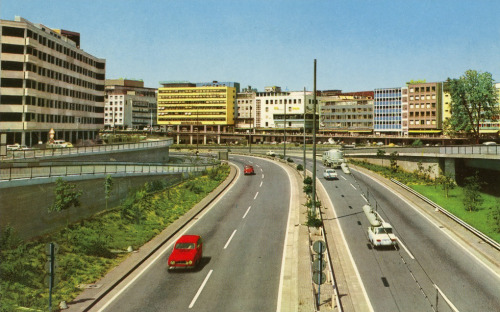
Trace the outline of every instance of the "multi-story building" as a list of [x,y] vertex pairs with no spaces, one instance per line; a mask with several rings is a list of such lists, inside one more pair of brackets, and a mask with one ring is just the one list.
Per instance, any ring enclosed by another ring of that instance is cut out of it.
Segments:
[[367,93],[367,96],[349,95],[344,95],[343,93],[339,95],[326,97],[322,97],[320,101],[320,117],[319,132],[324,134],[347,133],[354,135],[361,133],[370,134],[373,132],[373,93]]
[[106,80],[106,93],[104,117],[105,127],[109,129],[137,129],[142,130],[145,128],[155,127],[157,124],[157,112],[156,107],[157,105],[156,88],[145,88],[142,80],[113,79],[113,80]]
[[62,29],[52,29],[41,24],[34,24],[20,17],[16,17],[14,21],[0,20],[1,32],[0,44],[1,48],[0,113],[0,127],[2,132],[7,133],[7,144],[18,143],[31,146],[39,142],[47,143],[51,129],[55,132],[54,139],[62,139],[75,143],[81,139],[93,139],[104,125],[104,102],[105,60],[96,57],[80,49],[80,34]]
[[[255,103],[255,122],[254,126],[259,131],[282,131],[286,128],[286,132],[302,132],[305,126],[306,132],[311,132],[313,123],[313,96],[312,92],[288,91],[281,91],[280,87],[272,86],[274,87],[266,87],[264,92],[257,92]],[[304,118],[304,112],[306,113]]]
[[[409,133],[413,135],[426,134],[424,135],[440,134],[442,131],[442,83],[438,82],[433,83],[410,83],[406,86],[408,90],[407,95],[408,103],[407,101],[408,110],[407,108],[408,129]],[[407,113],[406,112],[403,108],[403,113]]]
[[255,108],[256,94],[257,90],[252,89],[250,85],[249,87],[237,93],[237,97],[235,111],[235,130],[240,132],[243,131],[250,131],[255,132],[255,121],[256,113]]
[[402,126],[402,90],[401,86],[396,88],[383,88],[374,90],[374,133],[377,135],[403,135]]
[[163,86],[158,89],[158,97],[157,101],[158,115],[158,126],[176,127],[177,132],[184,130],[210,131],[225,132],[234,127],[234,111],[236,103],[236,88],[224,85],[220,83],[216,86],[211,85],[201,86],[187,82],[160,82]]
[[[500,130],[500,114],[496,116],[495,116],[491,119],[483,121],[480,125],[479,132],[484,136],[498,137]],[[495,87],[497,92],[498,98],[498,108],[500,111],[500,83],[495,83]]]

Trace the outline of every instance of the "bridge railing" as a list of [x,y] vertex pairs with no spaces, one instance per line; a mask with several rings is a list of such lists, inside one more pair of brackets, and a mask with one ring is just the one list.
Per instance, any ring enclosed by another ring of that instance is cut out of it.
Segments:
[[72,165],[45,166],[41,167],[22,167],[0,168],[0,182],[24,179],[31,179],[55,177],[92,175],[109,174],[135,174],[139,175],[152,174],[167,174],[182,173],[197,172],[213,168],[219,165],[220,161],[205,162],[207,163],[193,164],[171,165],[139,164],[94,164]]
[[439,148],[440,154],[481,154],[496,155],[500,155],[500,145],[469,145],[467,146],[443,146]]
[[62,148],[35,149],[31,150],[7,151],[7,155],[0,158],[4,160],[31,159],[38,158],[47,158],[57,156],[77,155],[97,153],[129,150],[169,146],[173,144],[173,139],[166,139],[168,140],[151,141],[131,143],[104,145],[100,145],[84,147]]

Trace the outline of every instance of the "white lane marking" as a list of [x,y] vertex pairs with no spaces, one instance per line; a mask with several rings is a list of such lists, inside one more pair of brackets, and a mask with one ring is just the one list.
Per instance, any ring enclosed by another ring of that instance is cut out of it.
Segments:
[[262,179],[264,179],[264,174],[262,174]]
[[242,218],[244,219],[250,210],[251,208],[251,207],[250,205]]
[[261,168],[260,167],[260,171],[263,172],[263,169]]
[[340,176],[345,180],[347,180],[344,176]]
[[226,243],[223,249],[226,249],[228,246],[233,237],[237,231],[238,230],[234,230],[232,234]]
[[256,199],[259,193],[260,192],[257,192],[254,197],[254,201]]
[[191,309],[194,305],[198,297],[201,293],[201,292],[205,286],[213,271],[213,268],[212,271],[211,269],[203,282],[195,296],[191,302],[190,306],[189,304],[189,309]]
[[[257,164],[256,163],[256,167],[260,168],[261,167]],[[261,168],[261,170],[262,170],[262,169]]]
[[[415,206],[403,197],[398,197],[402,200],[409,206],[411,207],[423,217],[431,224],[438,228],[443,233],[446,235],[460,247],[467,253],[472,257],[485,268],[494,274],[498,278],[500,278],[500,275],[491,268],[485,263],[482,261],[474,254],[461,244],[458,240],[451,236],[448,232],[444,231],[436,221],[434,221],[427,216]],[[366,176],[372,180],[378,183],[375,179],[368,175],[360,171],[356,171]],[[381,183],[378,184],[382,186],[390,192],[393,192],[390,188]]]
[[356,190],[357,190],[351,182],[351,185],[350,183],[351,187],[355,189]]
[[288,175],[290,188],[290,200],[288,213],[287,224],[283,246],[284,246],[281,267],[280,278],[278,294],[277,303],[277,307],[276,311],[281,312],[282,297],[282,293],[285,270],[285,263],[287,252],[287,245],[290,223],[291,216],[293,197],[293,191],[292,187],[293,185],[292,178],[288,173],[283,167],[281,167],[285,172]]
[[404,244],[399,240],[398,239],[398,244],[403,247],[403,249],[407,252],[410,257],[410,258],[414,260],[415,259],[414,257]]
[[250,160],[249,163],[253,164],[252,160],[251,162]]
[[259,187],[262,187],[263,182],[262,180]]
[[[203,213],[200,216],[197,220],[190,225],[186,227],[186,229],[180,233],[178,237],[174,240],[159,253],[157,257],[156,257],[138,274],[131,280],[127,284],[126,286],[121,289],[108,301],[106,303],[103,307],[98,310],[98,312],[102,312],[117,298],[126,290],[146,271],[161,257],[171,248],[179,237],[183,235],[191,229],[197,222],[197,221],[201,220],[204,215],[216,205],[220,201],[224,198],[237,183],[233,183],[227,189],[223,196],[221,196],[208,207],[204,209]],[[240,169],[236,166],[235,167],[238,172],[238,177],[240,177],[239,173]]]
[[356,264],[354,260],[348,244],[345,237],[344,232],[340,224],[339,218],[338,218],[336,213],[335,208],[328,193],[321,182],[319,185],[322,189],[324,194],[326,194],[328,198],[329,203],[337,223],[338,228],[340,229],[340,233],[348,254],[350,260],[354,269],[357,278],[363,294],[368,305],[368,311],[373,312],[374,310],[365,288]]
[[368,201],[364,196],[362,193],[361,196],[367,203]]
[[459,312],[459,311],[453,304],[445,295],[435,283],[434,286],[437,290],[443,297],[446,302],[447,302],[451,309],[455,312]]

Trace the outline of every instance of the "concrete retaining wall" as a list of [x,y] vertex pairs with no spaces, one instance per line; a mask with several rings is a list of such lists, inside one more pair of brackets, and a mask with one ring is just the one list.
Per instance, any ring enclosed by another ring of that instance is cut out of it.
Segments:
[[[430,175],[432,179],[439,176],[439,169],[443,166],[439,158],[427,157],[418,158],[416,157],[398,157],[397,163],[402,170],[409,172],[413,172],[418,169],[418,162],[422,162],[425,171],[430,165],[432,168]],[[356,157],[355,155],[348,155],[348,158],[359,161],[364,161],[372,164],[390,167],[390,156],[379,157],[375,156],[371,157],[367,156]]]
[[[72,223],[90,217],[95,214],[105,210],[104,183],[104,177],[98,179],[75,181],[69,182],[76,184],[78,190],[83,190],[80,207],[73,207],[66,211],[49,213],[48,208],[53,204],[55,183],[50,183],[4,188],[0,189],[1,204],[0,209],[0,225],[2,229],[9,223],[21,238],[27,239],[51,232],[66,225],[68,221]],[[129,191],[140,188],[147,182],[158,180],[179,181],[181,174],[159,175],[113,178],[113,189],[108,202],[108,207],[116,207],[126,198]]]

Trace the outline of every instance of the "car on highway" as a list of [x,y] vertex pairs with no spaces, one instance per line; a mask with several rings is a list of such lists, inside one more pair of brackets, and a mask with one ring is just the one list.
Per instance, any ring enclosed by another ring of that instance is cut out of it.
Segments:
[[497,143],[493,141],[490,141],[482,143],[484,145],[488,146],[497,145]]
[[392,226],[388,222],[383,222],[378,226],[370,226],[368,229],[368,237],[371,244],[375,247],[384,247],[393,246],[398,247],[397,237],[394,235]]
[[334,169],[328,168],[330,169],[325,169],[323,173],[323,177],[327,180],[339,179],[338,178],[337,173]]
[[275,152],[273,151],[269,151],[265,154],[268,156],[272,156],[272,157],[276,156]]
[[201,236],[197,235],[182,235],[176,242],[174,246],[173,250],[168,259],[168,266],[169,270],[178,269],[183,269],[194,268],[201,262],[203,250],[203,245]]
[[7,150],[10,151],[20,150],[22,149],[20,144],[14,143],[16,144],[8,145],[7,146]]
[[253,166],[249,165],[245,165],[244,168],[244,175],[254,175],[255,173]]

